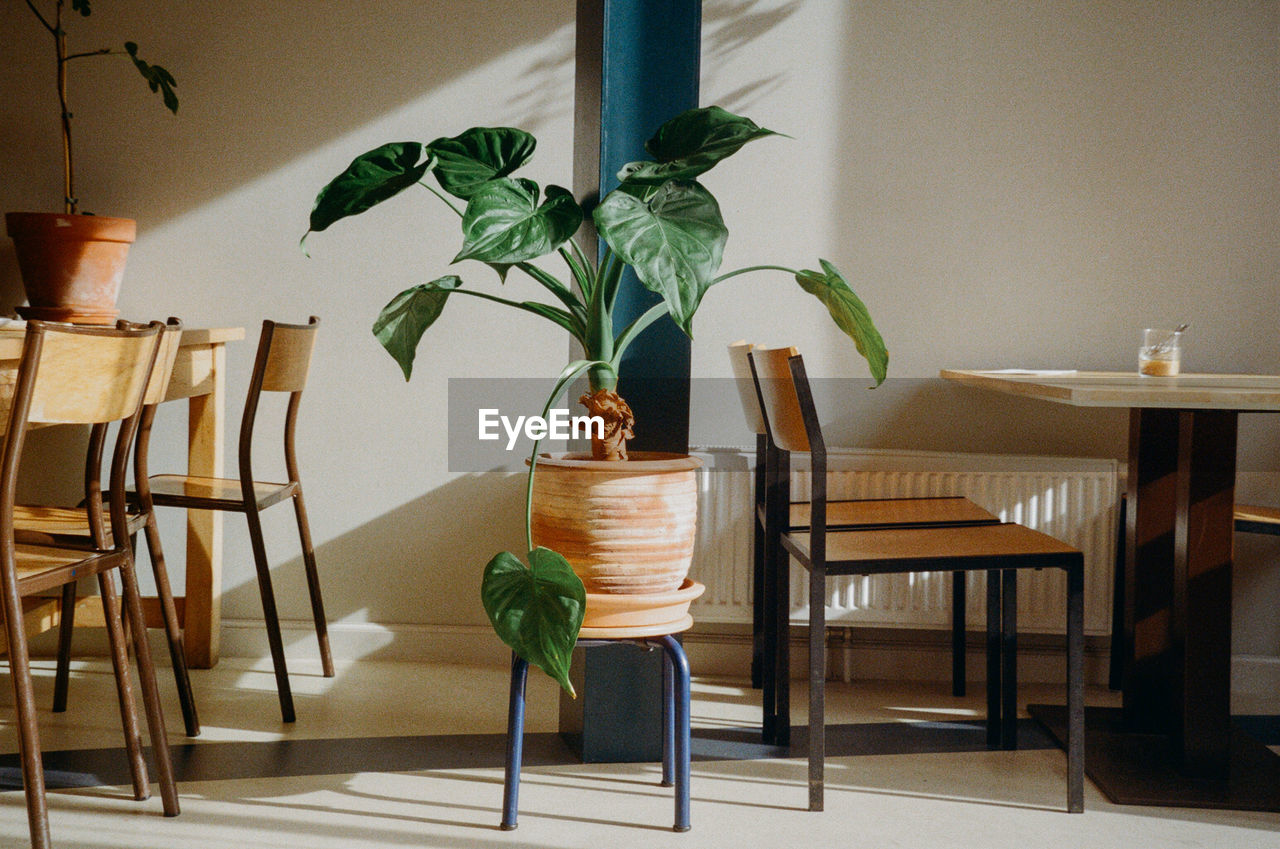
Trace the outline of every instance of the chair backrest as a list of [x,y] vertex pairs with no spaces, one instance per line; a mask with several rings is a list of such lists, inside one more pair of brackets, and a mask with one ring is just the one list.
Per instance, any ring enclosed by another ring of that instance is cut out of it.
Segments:
[[735,380],[744,416],[750,429],[759,436],[767,432],[754,379],[751,370],[749,354],[756,346],[743,340],[729,344],[728,350]]
[[764,413],[765,424],[772,442],[784,451],[811,452],[815,435],[820,442],[820,433],[811,433],[817,422],[807,380],[804,375],[802,359],[794,347],[772,349],[754,348],[749,354],[758,391],[760,405]]
[[283,324],[271,321],[264,321],[255,368],[255,379],[260,375],[259,391],[298,392],[305,387],[319,321],[317,317],[311,316],[307,325]]
[[153,406],[165,400],[180,344],[183,326],[178,318],[170,317],[162,329],[156,359],[149,378],[143,402],[144,406]]
[[[156,353],[159,324],[130,329],[51,325],[40,322],[29,322],[10,424],[92,424],[113,422],[128,418],[138,411]],[[20,400],[25,400],[25,409],[19,410]]]
[[115,328],[58,325],[29,320],[0,462],[0,546],[11,552],[14,499],[18,469],[26,429],[29,424],[93,424],[86,466],[86,509],[95,544],[100,549],[107,549],[99,504],[101,451],[107,423],[120,422],[111,464],[111,522],[117,551],[126,545],[124,485],[128,455],[159,346],[162,324],[120,326]]
[[249,498],[248,484],[252,479],[252,436],[261,392],[286,392],[290,394],[284,433],[285,463],[291,480],[296,482],[298,478],[294,439],[298,407],[307,380],[319,319],[312,315],[307,325],[293,325],[264,320],[241,424],[239,442],[239,465],[241,482],[246,487],[245,498]]

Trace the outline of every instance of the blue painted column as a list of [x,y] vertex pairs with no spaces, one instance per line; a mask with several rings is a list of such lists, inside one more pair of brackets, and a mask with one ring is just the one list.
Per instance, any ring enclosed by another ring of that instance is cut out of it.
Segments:
[[[700,0],[578,0],[575,99],[574,194],[590,206],[618,184],[616,173],[626,162],[647,158],[643,145],[664,121],[698,104],[701,12]],[[620,646],[576,651],[573,673],[578,699],[561,698],[560,729],[586,762],[657,761],[662,755],[662,653],[637,653]],[[656,322],[630,346],[622,362],[618,391],[636,414],[635,438],[629,442],[629,451],[688,451],[690,340],[669,319]],[[614,314],[617,332],[660,299],[642,287],[629,269],[624,276]]]

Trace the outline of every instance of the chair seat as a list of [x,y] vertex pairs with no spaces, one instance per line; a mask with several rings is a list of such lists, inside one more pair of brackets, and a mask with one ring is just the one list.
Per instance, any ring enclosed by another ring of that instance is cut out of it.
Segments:
[[[1079,556],[1078,550],[1048,535],[1017,524],[1007,523],[955,527],[890,529],[828,532],[826,557],[828,574],[864,574],[915,571],[938,571],[989,568],[991,558],[1000,558],[999,568],[1016,568],[1020,565],[1033,566],[1053,566]],[[794,533],[784,536],[785,546],[807,563],[809,559],[809,533]]]
[[42,545],[18,544],[14,548],[20,594],[25,596],[61,586],[71,580],[94,575],[107,569],[116,567],[124,558],[123,554],[107,553],[95,556],[86,556],[85,550]]
[[[842,528],[881,527],[944,524],[1000,523],[996,516],[964,497],[934,497],[844,500],[827,502],[827,527],[831,529]],[[789,522],[792,529],[809,527],[811,504],[807,502],[793,502],[790,506]]]
[[[149,480],[154,504],[161,506],[192,507],[198,509],[243,510],[243,497],[241,483],[238,479],[215,478],[168,474],[151,476]],[[257,509],[261,510],[293,496],[297,489],[296,483],[271,483],[254,481],[253,490]]]
[[[73,542],[79,538],[85,539],[92,537],[85,509],[31,505],[15,505],[14,512],[15,532],[20,535],[41,534],[55,544]],[[128,514],[127,523],[129,535],[137,534],[145,527],[146,515]],[[107,534],[108,544],[110,544],[110,522],[108,510],[103,510],[103,521]]]
[[1250,532],[1280,534],[1280,508],[1263,506],[1236,504],[1234,508],[1234,519],[1236,523],[1236,529]]

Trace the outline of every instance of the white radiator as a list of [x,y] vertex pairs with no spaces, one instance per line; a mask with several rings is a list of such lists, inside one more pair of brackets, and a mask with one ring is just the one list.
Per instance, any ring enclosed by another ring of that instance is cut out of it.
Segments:
[[[1109,635],[1118,512],[1117,461],[1095,459],[955,454],[900,451],[852,450],[828,452],[828,496],[832,498],[964,495],[1001,518],[1045,532],[1084,552],[1086,634]],[[751,622],[754,451],[712,448],[694,452],[706,463],[701,473],[698,535],[691,575],[708,587],[692,611],[699,622]],[[950,573],[920,573],[834,579],[827,600],[828,624],[915,628],[947,628],[950,623]],[[1062,633],[1065,629],[1065,575],[1059,570],[1019,573],[1018,600],[1019,632]],[[985,627],[985,576],[971,572],[968,587],[968,623],[971,630]],[[807,621],[807,572],[792,567],[792,621]],[[807,457],[793,455],[792,494],[798,499],[807,497],[809,483]]]

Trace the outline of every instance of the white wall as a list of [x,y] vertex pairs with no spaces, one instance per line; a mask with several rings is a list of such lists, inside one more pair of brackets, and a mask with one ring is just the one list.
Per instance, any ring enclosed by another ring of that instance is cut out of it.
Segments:
[[[1203,371],[1280,371],[1277,294],[1280,137],[1280,6],[1271,2],[838,2],[834,0],[715,0],[704,5],[703,103],[719,103],[795,138],[758,141],[708,175],[732,231],[725,268],[765,261],[812,267],[820,255],[837,263],[867,302],[890,345],[892,383],[874,393],[858,391],[829,413],[834,434],[846,441],[879,446],[1122,456],[1125,419],[985,397],[931,380],[942,366],[1131,368],[1140,327],[1189,320],[1188,367]],[[190,325],[246,325],[251,340],[229,351],[231,398],[244,393],[258,321],[322,316],[322,337],[302,418],[300,452],[331,615],[336,622],[443,626],[484,635],[477,596],[479,569],[497,549],[521,547],[518,480],[450,473],[445,462],[447,377],[553,376],[565,358],[566,343],[549,323],[458,299],[427,338],[408,386],[367,330],[379,307],[401,288],[443,274],[459,242],[451,215],[421,191],[310,239],[311,260],[297,249],[315,191],[355,155],[384,141],[451,135],[473,124],[513,124],[533,131],[542,142],[530,177],[570,182],[573,19],[572,0],[501,2],[392,0],[369,6],[344,2],[172,4],[119,0],[72,24],[73,45],[88,48],[129,38],[178,77],[182,112],[169,117],[122,60],[84,60],[72,81],[84,209],[140,220],[121,306],[133,318],[179,315]],[[56,111],[46,42],[21,3],[0,7],[6,49],[1,64],[0,209],[55,209],[60,195]],[[801,343],[812,375],[861,379],[866,370],[817,305],[782,275],[760,275],[712,290],[695,324],[694,375],[728,377],[724,344],[740,337]],[[1277,545],[1251,542],[1241,566],[1237,644],[1245,654],[1280,653],[1280,627],[1256,595],[1277,598]],[[232,515],[226,533],[226,616],[258,618],[247,540]],[[284,510],[267,525],[284,615],[306,617],[290,519]],[[1241,468],[1274,483],[1280,430],[1260,417],[1244,420]],[[746,441],[737,427],[695,411],[693,442]],[[181,416],[167,411],[153,466],[179,464]],[[14,287],[12,250],[0,244],[0,287]],[[183,539],[174,513],[165,540],[176,564]]]

